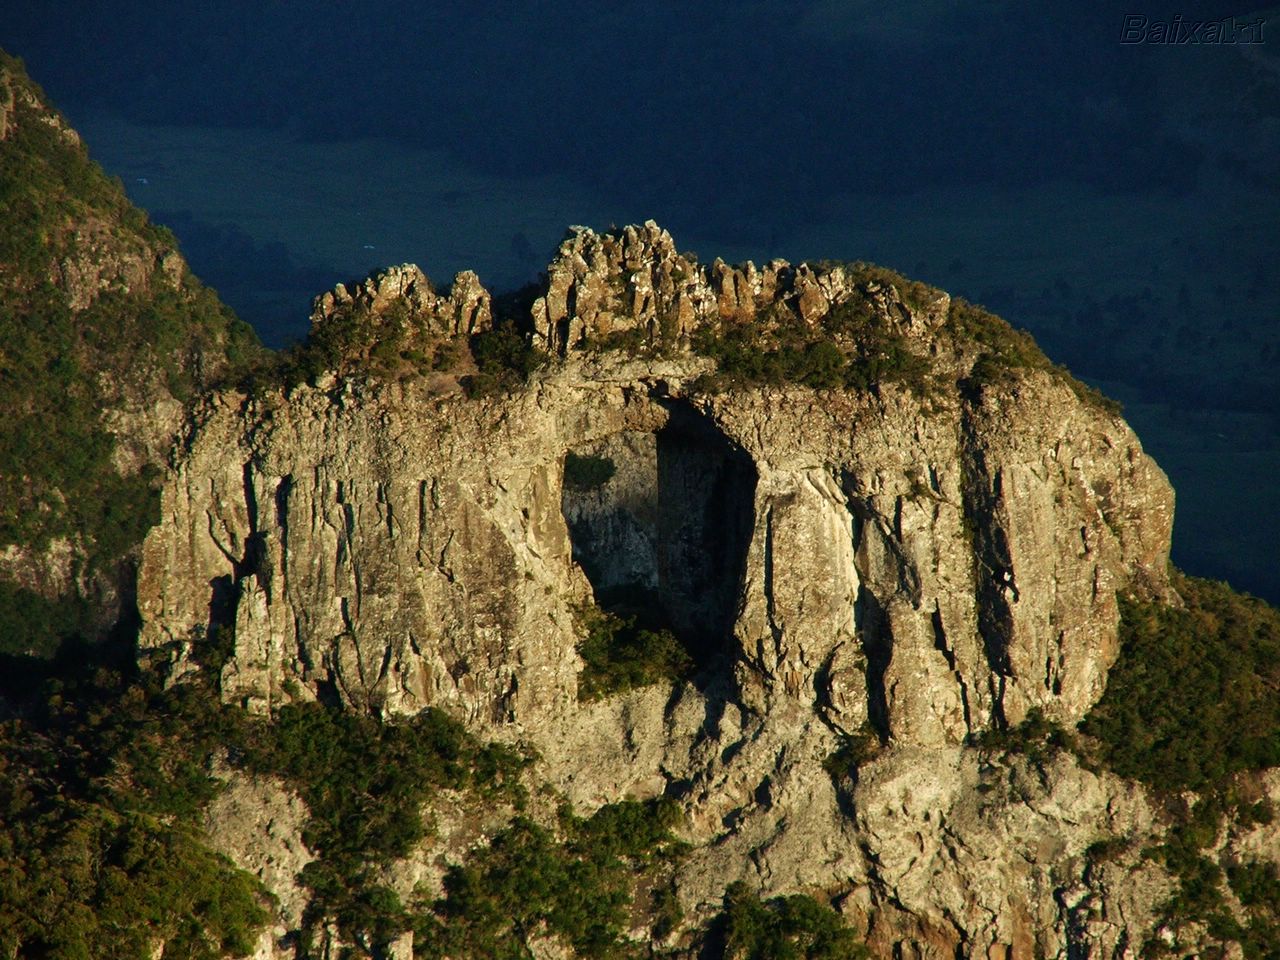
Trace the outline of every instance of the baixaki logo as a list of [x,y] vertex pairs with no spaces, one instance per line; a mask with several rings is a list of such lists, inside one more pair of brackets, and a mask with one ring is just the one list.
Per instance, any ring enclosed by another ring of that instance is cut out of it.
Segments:
[[1126,15],[1122,24],[1121,44],[1208,45],[1259,44],[1264,42],[1264,18],[1244,22],[1231,17],[1216,20],[1191,20],[1176,14],[1171,20],[1153,20],[1143,15]]

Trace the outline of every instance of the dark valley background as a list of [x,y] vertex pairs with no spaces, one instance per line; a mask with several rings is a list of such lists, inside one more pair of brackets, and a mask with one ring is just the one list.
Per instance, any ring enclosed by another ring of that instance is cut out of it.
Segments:
[[[274,3],[222,0],[192,8],[162,3],[16,2],[7,3],[0,41],[28,65],[135,202],[176,233],[195,271],[273,346],[303,337],[311,296],[377,266],[413,260],[435,278],[472,267],[492,289],[511,289],[536,276],[569,222],[603,226],[656,219],[707,259],[849,257],[877,261],[981,303],[1034,333],[1051,357],[1124,402],[1127,416],[1179,491],[1174,560],[1184,568],[1280,600],[1274,477],[1280,469],[1280,294],[1271,279],[1280,246],[1280,42],[1270,36],[1275,9],[1217,3],[965,4],[941,0],[892,6],[831,0],[734,4]],[[1124,17],[1263,20],[1260,44],[1121,43]]]

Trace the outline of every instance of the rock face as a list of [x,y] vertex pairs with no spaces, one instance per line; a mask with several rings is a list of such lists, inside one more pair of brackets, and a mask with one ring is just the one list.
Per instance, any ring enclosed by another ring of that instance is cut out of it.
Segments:
[[[228,695],[267,707],[289,697],[337,694],[350,705],[392,713],[455,705],[469,719],[534,728],[574,706],[571,605],[594,591],[650,591],[680,630],[701,635],[787,695],[810,701],[837,728],[852,732],[867,720],[896,742],[952,743],[998,719],[1016,723],[1035,705],[1052,718],[1075,721],[1095,702],[1114,654],[1117,589],[1162,590],[1173,504],[1169,486],[1123,421],[1080,400],[1062,380],[1041,370],[965,395],[954,388],[923,399],[904,389],[817,392],[797,387],[702,393],[694,383],[706,362],[687,354],[647,361],[575,352],[521,394],[481,401],[423,395],[410,382],[390,385],[347,380],[260,401],[222,394],[202,415],[164,493],[165,518],[146,544],[139,594],[144,648],[197,642],[200,632],[235,623],[237,650],[226,675]],[[841,296],[842,276],[806,286],[809,268],[698,269],[676,254],[669,236],[651,224],[606,237],[579,230],[563,246],[533,314],[550,346],[564,351],[626,326],[650,322],[671,303],[664,277],[686,270],[693,297],[700,311],[720,309],[712,287],[772,291],[772,304]],[[488,326],[488,298],[463,274],[448,299],[436,295],[415,267],[380,273],[352,294],[341,287],[317,301],[318,325],[342,303],[359,302],[380,313],[403,299],[412,314],[453,315],[458,336]],[[566,454],[606,456],[616,473],[599,488],[581,496],[565,486],[563,465]],[[881,291],[888,312],[921,342],[937,331],[938,305],[914,313],[891,291]],[[621,276],[647,290],[620,319],[608,305]],[[721,317],[735,318],[742,302],[737,292]],[[567,318],[572,337],[554,334]]]
[[[234,630],[234,654],[221,672],[223,697],[263,712],[290,700],[320,698],[386,716],[440,706],[491,737],[520,738],[539,748],[543,773],[580,805],[666,792],[684,802],[696,851],[683,871],[679,895],[696,918],[714,907],[728,880],[746,878],[764,891],[848,891],[843,909],[888,956],[1125,956],[1127,924],[1147,922],[1163,887],[1084,867],[1083,851],[1102,836],[1152,830],[1152,815],[1136,788],[1059,760],[1048,777],[1016,763],[985,793],[978,786],[993,775],[963,743],[967,735],[1022,720],[1033,707],[1066,724],[1079,720],[1101,694],[1117,649],[1117,591],[1166,592],[1172,489],[1126,425],[1046,369],[1028,369],[987,384],[971,379],[976,350],[946,332],[946,295],[909,305],[892,284],[864,283],[842,268],[698,266],[652,223],[603,236],[577,228],[561,247],[529,316],[534,341],[561,358],[514,395],[476,400],[426,390],[413,381],[328,380],[257,400],[225,392],[199,412],[163,488],[162,520],[145,542],[138,584],[142,654],[179,672],[194,668],[211,631]],[[934,368],[939,386],[924,396],[890,383],[869,391],[761,387],[709,392],[700,385],[710,362],[679,348],[649,359],[591,349],[629,331],[678,345],[708,324],[765,324],[778,309],[813,325],[856,292]],[[695,653],[704,672],[698,685],[644,690],[595,704],[577,702],[574,607],[593,596],[602,606],[638,604],[659,612]],[[317,324],[347,302],[435,317],[459,337],[491,323],[488,295],[466,274],[441,299],[414,267],[400,267],[317,300]],[[823,767],[843,737],[871,733],[888,748],[842,788]],[[565,481],[565,456],[610,460],[611,475],[586,486]],[[1081,904],[1103,904],[1100,927]]]
[[301,837],[309,814],[305,803],[281,784],[270,779],[237,777],[229,768],[217,771],[228,784],[206,810],[206,829],[217,838],[220,850],[259,879],[277,897],[271,925],[264,931],[254,956],[270,958],[275,943],[300,927],[308,900],[307,892],[298,879],[299,872],[315,858]]

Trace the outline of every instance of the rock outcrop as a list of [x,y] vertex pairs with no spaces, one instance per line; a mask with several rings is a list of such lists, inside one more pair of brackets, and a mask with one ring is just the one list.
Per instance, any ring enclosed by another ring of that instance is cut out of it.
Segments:
[[[266,708],[287,698],[335,692],[350,705],[390,714],[450,705],[472,720],[536,728],[575,706],[572,606],[595,591],[629,587],[652,592],[675,623],[754,671],[767,687],[811,703],[835,728],[849,732],[870,721],[885,738],[921,744],[954,743],[997,720],[1015,723],[1032,707],[1063,721],[1079,719],[1098,696],[1115,651],[1116,590],[1163,590],[1173,495],[1123,420],[1080,399],[1058,374],[1029,369],[1008,382],[962,391],[966,347],[944,343],[945,302],[909,308],[891,286],[870,289],[885,317],[937,358],[951,385],[924,398],[907,389],[817,392],[796,386],[707,393],[697,387],[707,361],[679,350],[663,360],[567,350],[651,322],[673,303],[666,278],[684,270],[691,278],[694,325],[739,318],[740,294],[718,314],[726,288],[749,290],[754,312],[841,299],[852,285],[841,267],[816,277],[807,266],[704,270],[681,259],[668,235],[650,224],[605,237],[579,230],[564,244],[532,313],[549,346],[570,354],[521,393],[488,401],[428,395],[408,383],[341,381],[256,401],[224,393],[203,412],[165,490],[164,520],[147,542],[139,592],[144,649],[198,643],[200,632],[235,624],[238,652],[227,668],[227,694]],[[317,325],[347,302],[381,315],[399,302],[414,316],[452,317],[457,337],[487,327],[488,299],[465,274],[440,298],[417,269],[402,266],[317,301]],[[566,500],[562,461],[567,453],[608,455],[620,472],[595,493],[595,512]],[[645,567],[619,571],[573,560],[593,551]],[[614,548],[610,524],[622,524],[649,555]],[[620,287],[653,291],[619,306],[612,293]]]
[[[561,247],[529,318],[534,342],[560,358],[513,395],[475,399],[426,389],[418,382],[328,378],[255,399],[229,392],[214,397],[195,419],[164,486],[161,521],[145,542],[138,589],[142,654],[178,675],[197,666],[210,633],[232,631],[235,651],[219,676],[224,698],[263,713],[291,700],[319,698],[388,717],[440,706],[487,735],[535,745],[543,775],[585,809],[622,796],[675,795],[685,806],[696,851],[681,874],[680,897],[695,918],[715,909],[726,882],[739,877],[766,891],[847,891],[844,910],[877,946],[904,956],[1125,955],[1128,917],[1149,917],[1167,881],[1127,882],[1155,869],[1138,860],[1088,874],[1084,851],[1101,837],[1155,830],[1141,790],[1061,758],[1049,773],[1016,763],[984,765],[965,738],[1020,721],[1033,709],[1065,724],[1079,720],[1101,694],[1117,649],[1117,593],[1164,594],[1173,502],[1170,486],[1124,422],[1049,368],[1027,368],[984,382],[972,375],[980,349],[948,327],[948,299],[935,291],[908,304],[896,286],[843,267],[696,265],[653,223],[604,236],[576,228]],[[928,393],[888,383],[867,391],[786,386],[704,390],[709,361],[681,347],[702,328],[778,322],[780,310],[812,326],[855,295],[934,369]],[[700,661],[700,682],[580,704],[574,609],[591,598],[607,606],[621,597],[661,612]],[[398,310],[446,336],[466,337],[491,326],[490,299],[472,275],[461,274],[446,299],[409,265],[317,299],[315,325],[353,304],[376,317]],[[872,736],[887,749],[842,787],[826,764],[845,737]],[[565,456],[608,459],[610,476],[584,490],[565,482]],[[618,333],[671,347],[660,355],[607,350]]]
[[433,288],[429,280],[415,264],[405,264],[376,272],[350,289],[341,283],[315,299],[311,320],[313,329],[321,328],[339,316],[356,314],[375,321],[394,311],[401,314],[397,319],[413,324],[435,338],[466,337],[492,327],[492,299],[473,271],[457,273],[448,296],[441,296]]
[[[854,284],[840,265],[819,274],[806,263],[793,267],[784,260],[773,260],[758,269],[752,262],[733,267],[718,259],[706,266],[678,251],[670,234],[650,220],[641,226],[628,226],[614,233],[598,234],[584,227],[572,227],[548,268],[546,290],[532,307],[533,341],[554,356],[609,343],[611,338],[634,332],[650,339],[687,340],[700,328],[720,321],[761,323],[760,315],[778,304],[787,304],[805,323],[814,324],[851,293]],[[941,308],[945,314],[946,304],[944,293]]]

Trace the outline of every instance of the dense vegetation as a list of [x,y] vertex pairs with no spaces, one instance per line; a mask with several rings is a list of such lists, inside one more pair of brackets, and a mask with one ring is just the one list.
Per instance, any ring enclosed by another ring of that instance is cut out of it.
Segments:
[[[1148,851],[1178,879],[1177,891],[1163,907],[1166,924],[1177,932],[1191,925],[1205,925],[1215,939],[1240,942],[1249,960],[1272,960],[1280,956],[1280,889],[1273,883],[1274,865],[1225,862],[1213,852],[1226,820],[1236,831],[1272,821],[1276,813],[1258,791],[1250,776],[1264,768],[1280,765],[1280,612],[1259,600],[1233,592],[1227,585],[1178,575],[1173,583],[1186,605],[1180,608],[1152,601],[1122,600],[1121,655],[1110,673],[1106,693],[1081,726],[1098,758],[1121,775],[1141,780],[1164,796],[1173,822],[1166,842]],[[1226,904],[1227,887],[1236,892],[1244,911],[1242,920]],[[1196,790],[1201,798],[1188,807],[1179,792]],[[1149,948],[1154,956],[1163,949],[1154,941]]]
[[458,724],[432,709],[400,722],[384,723],[368,716],[307,703],[284,706],[272,723],[252,722],[241,716],[234,735],[237,761],[252,771],[284,777],[306,802],[310,817],[302,838],[319,857],[305,868],[301,877],[313,894],[302,932],[309,942],[321,924],[331,918],[346,939],[375,951],[409,928],[410,922],[397,894],[383,880],[384,869],[411,850],[430,830],[422,812],[439,790],[472,791],[488,802],[500,800],[520,806],[525,798],[518,779],[526,758],[502,745],[480,746]]
[[364,307],[346,306],[337,309],[321,323],[313,326],[305,342],[294,347],[281,359],[283,379],[289,384],[315,380],[325,373],[347,374],[357,371],[390,378],[451,367],[456,357],[446,351],[436,351],[411,320],[406,303],[396,302],[379,315]]
[[1081,726],[1082,731],[1099,740],[1102,761],[1121,775],[1144,781],[1159,790],[1223,790],[1233,775],[1280,764],[1280,612],[1262,601],[1235,593],[1225,584],[1179,576],[1173,583],[1186,604],[1182,609],[1157,602],[1122,600],[1121,655],[1109,675],[1106,693]]
[[[204,810],[221,786],[209,773],[215,757],[246,772],[284,778],[305,801],[310,815],[302,837],[318,857],[300,875],[311,894],[300,945],[305,956],[317,955],[321,927],[332,923],[357,956],[380,956],[391,941],[412,930],[417,956],[522,957],[527,936],[557,937],[587,957],[631,957],[624,933],[641,916],[663,936],[680,918],[669,886],[672,867],[685,849],[671,834],[680,816],[672,801],[619,801],[581,819],[566,805],[547,823],[525,813],[527,797],[520,778],[528,758],[506,746],[476,743],[458,723],[431,709],[403,722],[388,722],[311,703],[286,706],[270,721],[221,704],[206,684],[192,681],[165,689],[155,677],[108,666],[79,668],[60,663],[35,697],[24,697],[19,683],[5,695],[27,702],[24,718],[0,725],[0,950],[7,956],[149,958],[160,941],[169,960],[246,954],[269,916],[270,898],[257,882],[210,849],[199,828]],[[430,810],[439,791],[477,811],[511,810],[511,823],[448,872],[442,898],[404,900],[388,882],[388,868],[431,833]]]
[[[1173,582],[1185,605],[1179,607],[1152,600],[1121,599],[1121,656],[1109,674],[1107,692],[1073,734],[1033,710],[1022,724],[973,737],[973,744],[990,756],[1016,752],[1043,768],[1059,751],[1073,751],[1086,766],[1103,765],[1123,776],[1145,782],[1162,805],[1170,827],[1163,841],[1140,852],[1165,867],[1177,883],[1173,894],[1160,908],[1161,924],[1173,935],[1173,945],[1154,937],[1143,947],[1143,957],[1181,956],[1184,934],[1195,940],[1203,931],[1220,944],[1239,943],[1247,960],[1280,959],[1280,888],[1273,863],[1233,860],[1220,844],[1227,831],[1246,832],[1258,824],[1271,824],[1277,814],[1255,780],[1259,770],[1280,765],[1280,612],[1259,600],[1235,593],[1225,584],[1176,575]],[[1126,837],[1102,840],[1089,851],[1091,859],[1106,859],[1131,846]],[[1233,893],[1240,906],[1228,902]]]
[[767,315],[747,323],[727,321],[700,330],[692,340],[693,351],[716,360],[716,373],[702,381],[705,388],[719,390],[730,386],[797,383],[816,389],[869,389],[883,383],[901,383],[919,394],[928,390],[930,365],[928,359],[911,350],[904,335],[877,309],[870,287],[857,287],[852,297],[833,308],[819,324],[809,325],[784,305],[775,305]]
[[668,628],[648,629],[638,626],[636,617],[622,617],[588,604],[576,610],[576,625],[582,637],[577,649],[584,662],[578,683],[578,696],[584,700],[592,700],[646,685],[688,677],[695,663],[686,649]]
[[[196,389],[250,361],[257,349],[255,336],[193,278],[184,274],[176,289],[158,278],[157,262],[174,250],[174,238],[129,203],[118,181],[108,178],[71,134],[52,122],[41,106],[45,96],[26,76],[20,62],[0,52],[0,98],[12,97],[10,123],[0,145],[0,407],[0,543],[40,550],[60,536],[78,542],[75,575],[107,569],[139,539],[156,517],[152,474],[145,471],[122,477],[112,464],[116,441],[103,427],[102,411],[133,387],[188,399]],[[61,638],[85,627],[75,603],[53,615],[60,628],[39,641],[11,615],[0,631],[0,651],[48,654]],[[81,309],[74,309],[67,291],[79,272],[91,273],[116,261],[135,263],[149,280],[134,290],[115,280]],[[9,597],[27,610],[40,601],[32,595]]]
[[[670,833],[679,820],[678,808],[670,801],[626,801],[606,805],[585,820],[563,807],[555,825],[541,825],[527,817],[516,817],[466,864],[453,867],[445,878],[446,896],[419,917],[415,934],[415,957],[527,957],[530,938],[555,936],[572,948],[576,956],[596,958],[639,956],[639,952],[624,938],[637,905],[660,933],[680,919],[672,901],[661,896],[662,886],[653,882],[669,876],[671,867],[685,849]],[[637,878],[644,878],[658,894],[648,906],[632,904]]]
[[508,323],[499,325],[472,338],[470,348],[478,371],[468,378],[465,385],[469,396],[487,396],[514,391],[526,384],[531,376],[548,361],[546,355],[534,347],[528,339]]
[[268,897],[256,882],[207,846],[199,831],[199,813],[217,788],[208,773],[208,760],[221,743],[223,722],[209,709],[203,692],[184,686],[165,692],[156,684],[129,678],[109,666],[77,670],[70,662],[57,671],[66,679],[50,679],[23,717],[0,724],[0,955],[80,960],[99,957],[150,958],[158,941],[166,941],[165,958],[204,958],[246,954],[267,915]]
[[[1163,843],[1143,851],[1143,856],[1158,860],[1178,882],[1174,893],[1161,907],[1162,924],[1175,934],[1174,946],[1152,939],[1142,951],[1145,957],[1181,956],[1180,941],[1184,931],[1206,930],[1211,938],[1223,946],[1232,942],[1239,943],[1247,960],[1278,960],[1280,956],[1280,890],[1274,862],[1248,860],[1237,862],[1215,852],[1215,846],[1222,833],[1225,808],[1222,799],[1214,795],[1203,797],[1190,806],[1174,806],[1174,821]],[[1230,829],[1247,830],[1257,822],[1270,823],[1273,815],[1268,805],[1237,805],[1230,812]],[[1228,903],[1228,890],[1240,903],[1235,910]]]
[[856,935],[831,908],[806,895],[779,897],[763,902],[740,882],[730,885],[726,892],[724,912],[722,918],[723,960],[857,960],[869,957],[869,953]]

